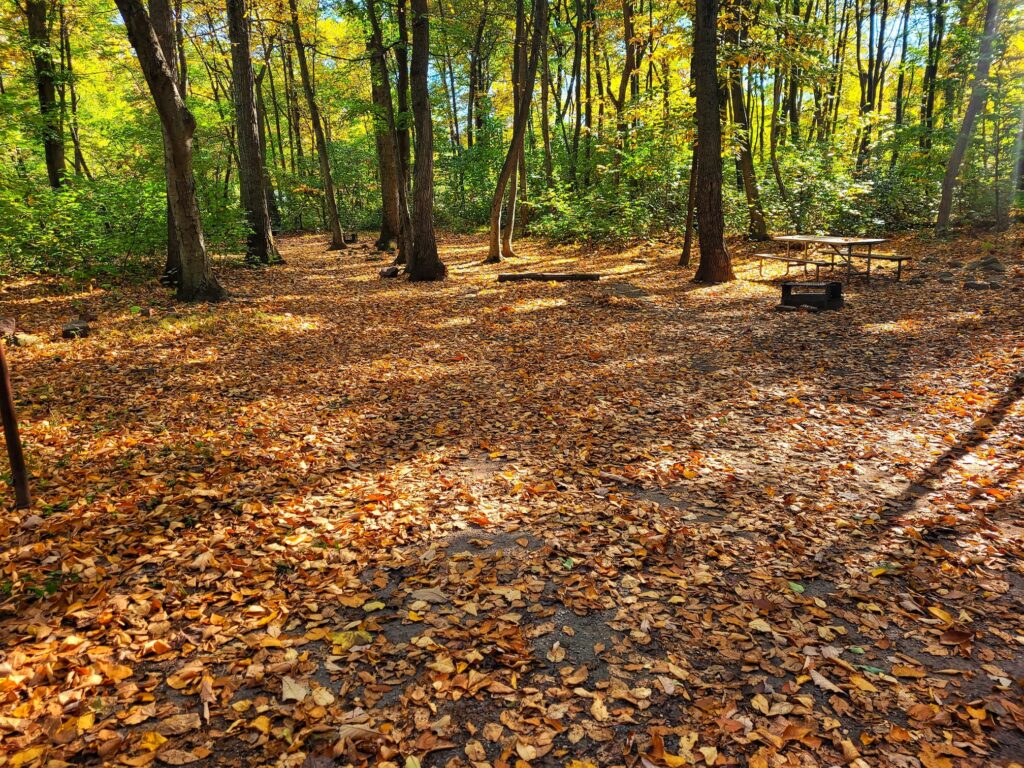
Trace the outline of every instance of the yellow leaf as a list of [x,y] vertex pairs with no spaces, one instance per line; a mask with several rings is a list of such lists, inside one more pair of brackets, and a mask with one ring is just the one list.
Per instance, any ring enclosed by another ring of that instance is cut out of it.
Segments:
[[265,735],[269,734],[271,723],[270,719],[264,715],[260,715],[250,723],[250,727],[254,728]]
[[140,741],[140,747],[149,751],[154,751],[167,742],[167,738],[155,731],[149,731],[144,733]]
[[13,755],[9,764],[13,768],[19,768],[22,766],[34,761],[42,755],[45,748],[42,746],[34,746],[21,751]]
[[366,645],[372,642],[372,635],[364,630],[357,630],[355,631],[339,631],[331,633],[330,638],[333,644],[340,647],[342,651],[346,651],[358,645]]
[[931,606],[927,609],[932,615],[948,624],[952,624],[954,619],[947,611],[937,606]]
[[872,684],[864,678],[858,675],[852,675],[850,678],[850,682],[862,691],[871,692],[877,692],[878,689]]
[[773,631],[771,627],[764,619],[758,618],[748,622],[748,627],[752,630],[764,633],[769,633]]

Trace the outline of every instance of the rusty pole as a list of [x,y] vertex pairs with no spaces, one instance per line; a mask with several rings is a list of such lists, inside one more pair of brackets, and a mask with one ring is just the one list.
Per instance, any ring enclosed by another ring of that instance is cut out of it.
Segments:
[[31,498],[23,453],[19,434],[8,365],[3,344],[0,340],[0,412],[15,491],[16,508],[23,509],[30,506]]

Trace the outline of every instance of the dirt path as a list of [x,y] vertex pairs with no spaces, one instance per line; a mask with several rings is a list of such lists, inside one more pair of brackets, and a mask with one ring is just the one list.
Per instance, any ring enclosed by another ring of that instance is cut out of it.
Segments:
[[[479,238],[452,238],[443,244],[451,278],[435,286],[383,280],[368,248],[328,254],[318,237],[285,240],[286,265],[266,272],[221,269],[236,298],[218,307],[153,305],[153,286],[59,294],[29,282],[7,286],[0,308],[43,343],[10,352],[38,501],[30,514],[3,512],[0,528],[0,765],[18,765],[417,766],[708,765],[1007,766],[1024,756],[1024,568],[1020,511],[1024,494],[1024,262],[1007,247],[1002,290],[964,290],[965,265],[990,252],[980,240],[943,245],[908,239],[899,248],[919,257],[915,282],[847,286],[850,306],[838,313],[775,313],[778,286],[762,281],[698,288],[674,267],[674,248],[589,253],[526,242],[509,270],[604,272],[599,284],[496,283]],[[99,315],[87,339],[62,341],[53,334],[75,306]],[[739,276],[756,281],[757,263],[741,261]]]

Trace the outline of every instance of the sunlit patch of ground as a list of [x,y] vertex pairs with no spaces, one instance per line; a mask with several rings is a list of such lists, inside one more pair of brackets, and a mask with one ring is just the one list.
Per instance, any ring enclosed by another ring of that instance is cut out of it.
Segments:
[[[11,765],[416,765],[648,765],[1009,766],[1023,754],[1024,604],[1020,510],[1024,494],[1024,265],[1014,231],[997,240],[901,238],[893,248],[917,257],[905,280],[846,284],[847,308],[835,313],[776,313],[781,267],[758,280],[752,245],[733,243],[739,282],[717,286],[693,285],[675,246],[652,242],[622,250],[524,241],[507,264],[483,266],[484,238],[451,235],[441,245],[451,278],[435,285],[380,279],[368,245],[328,253],[323,237],[282,238],[285,265],[258,272],[218,263],[233,300],[215,306],[174,304],[157,284],[59,293],[51,283],[19,280],[0,293],[0,310],[43,343],[8,350],[36,498],[33,509],[0,517],[0,752]],[[994,251],[1007,267],[999,290],[964,291],[967,264]],[[496,283],[505,271],[601,271],[596,283]],[[60,322],[84,309],[98,316],[87,339],[60,340]]]

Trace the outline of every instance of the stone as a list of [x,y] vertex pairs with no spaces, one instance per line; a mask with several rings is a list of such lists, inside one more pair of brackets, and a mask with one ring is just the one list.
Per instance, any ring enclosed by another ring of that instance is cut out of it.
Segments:
[[775,307],[775,311],[780,312],[794,312],[798,311],[798,308],[794,306],[780,304]]
[[379,272],[379,276],[382,278],[398,278],[400,271],[399,266],[393,265],[388,267],[382,268]]
[[16,326],[16,319],[13,317],[8,317],[0,317],[0,336],[6,337],[10,337],[15,334]]
[[938,278],[939,282],[947,284],[950,284],[954,282],[954,277],[951,275],[940,275]]
[[1005,273],[1007,270],[1006,266],[1000,261],[997,258],[983,265],[983,270],[990,272]]
[[62,327],[61,336],[67,339],[84,337],[89,335],[90,329],[88,323],[84,320],[80,318],[65,323]]
[[40,344],[43,340],[38,336],[25,333],[15,333],[13,337],[13,342],[15,346],[22,347],[31,347]]
[[908,280],[906,284],[917,286],[925,284],[925,276],[917,276]]
[[990,283],[986,281],[968,281],[964,283],[964,289],[971,290],[986,290],[990,289]]
[[952,279],[954,276],[952,272],[948,271],[939,272],[937,276],[939,279],[948,278]]
[[955,268],[961,268],[965,265],[962,261],[956,260],[952,260],[947,262],[948,266]]

